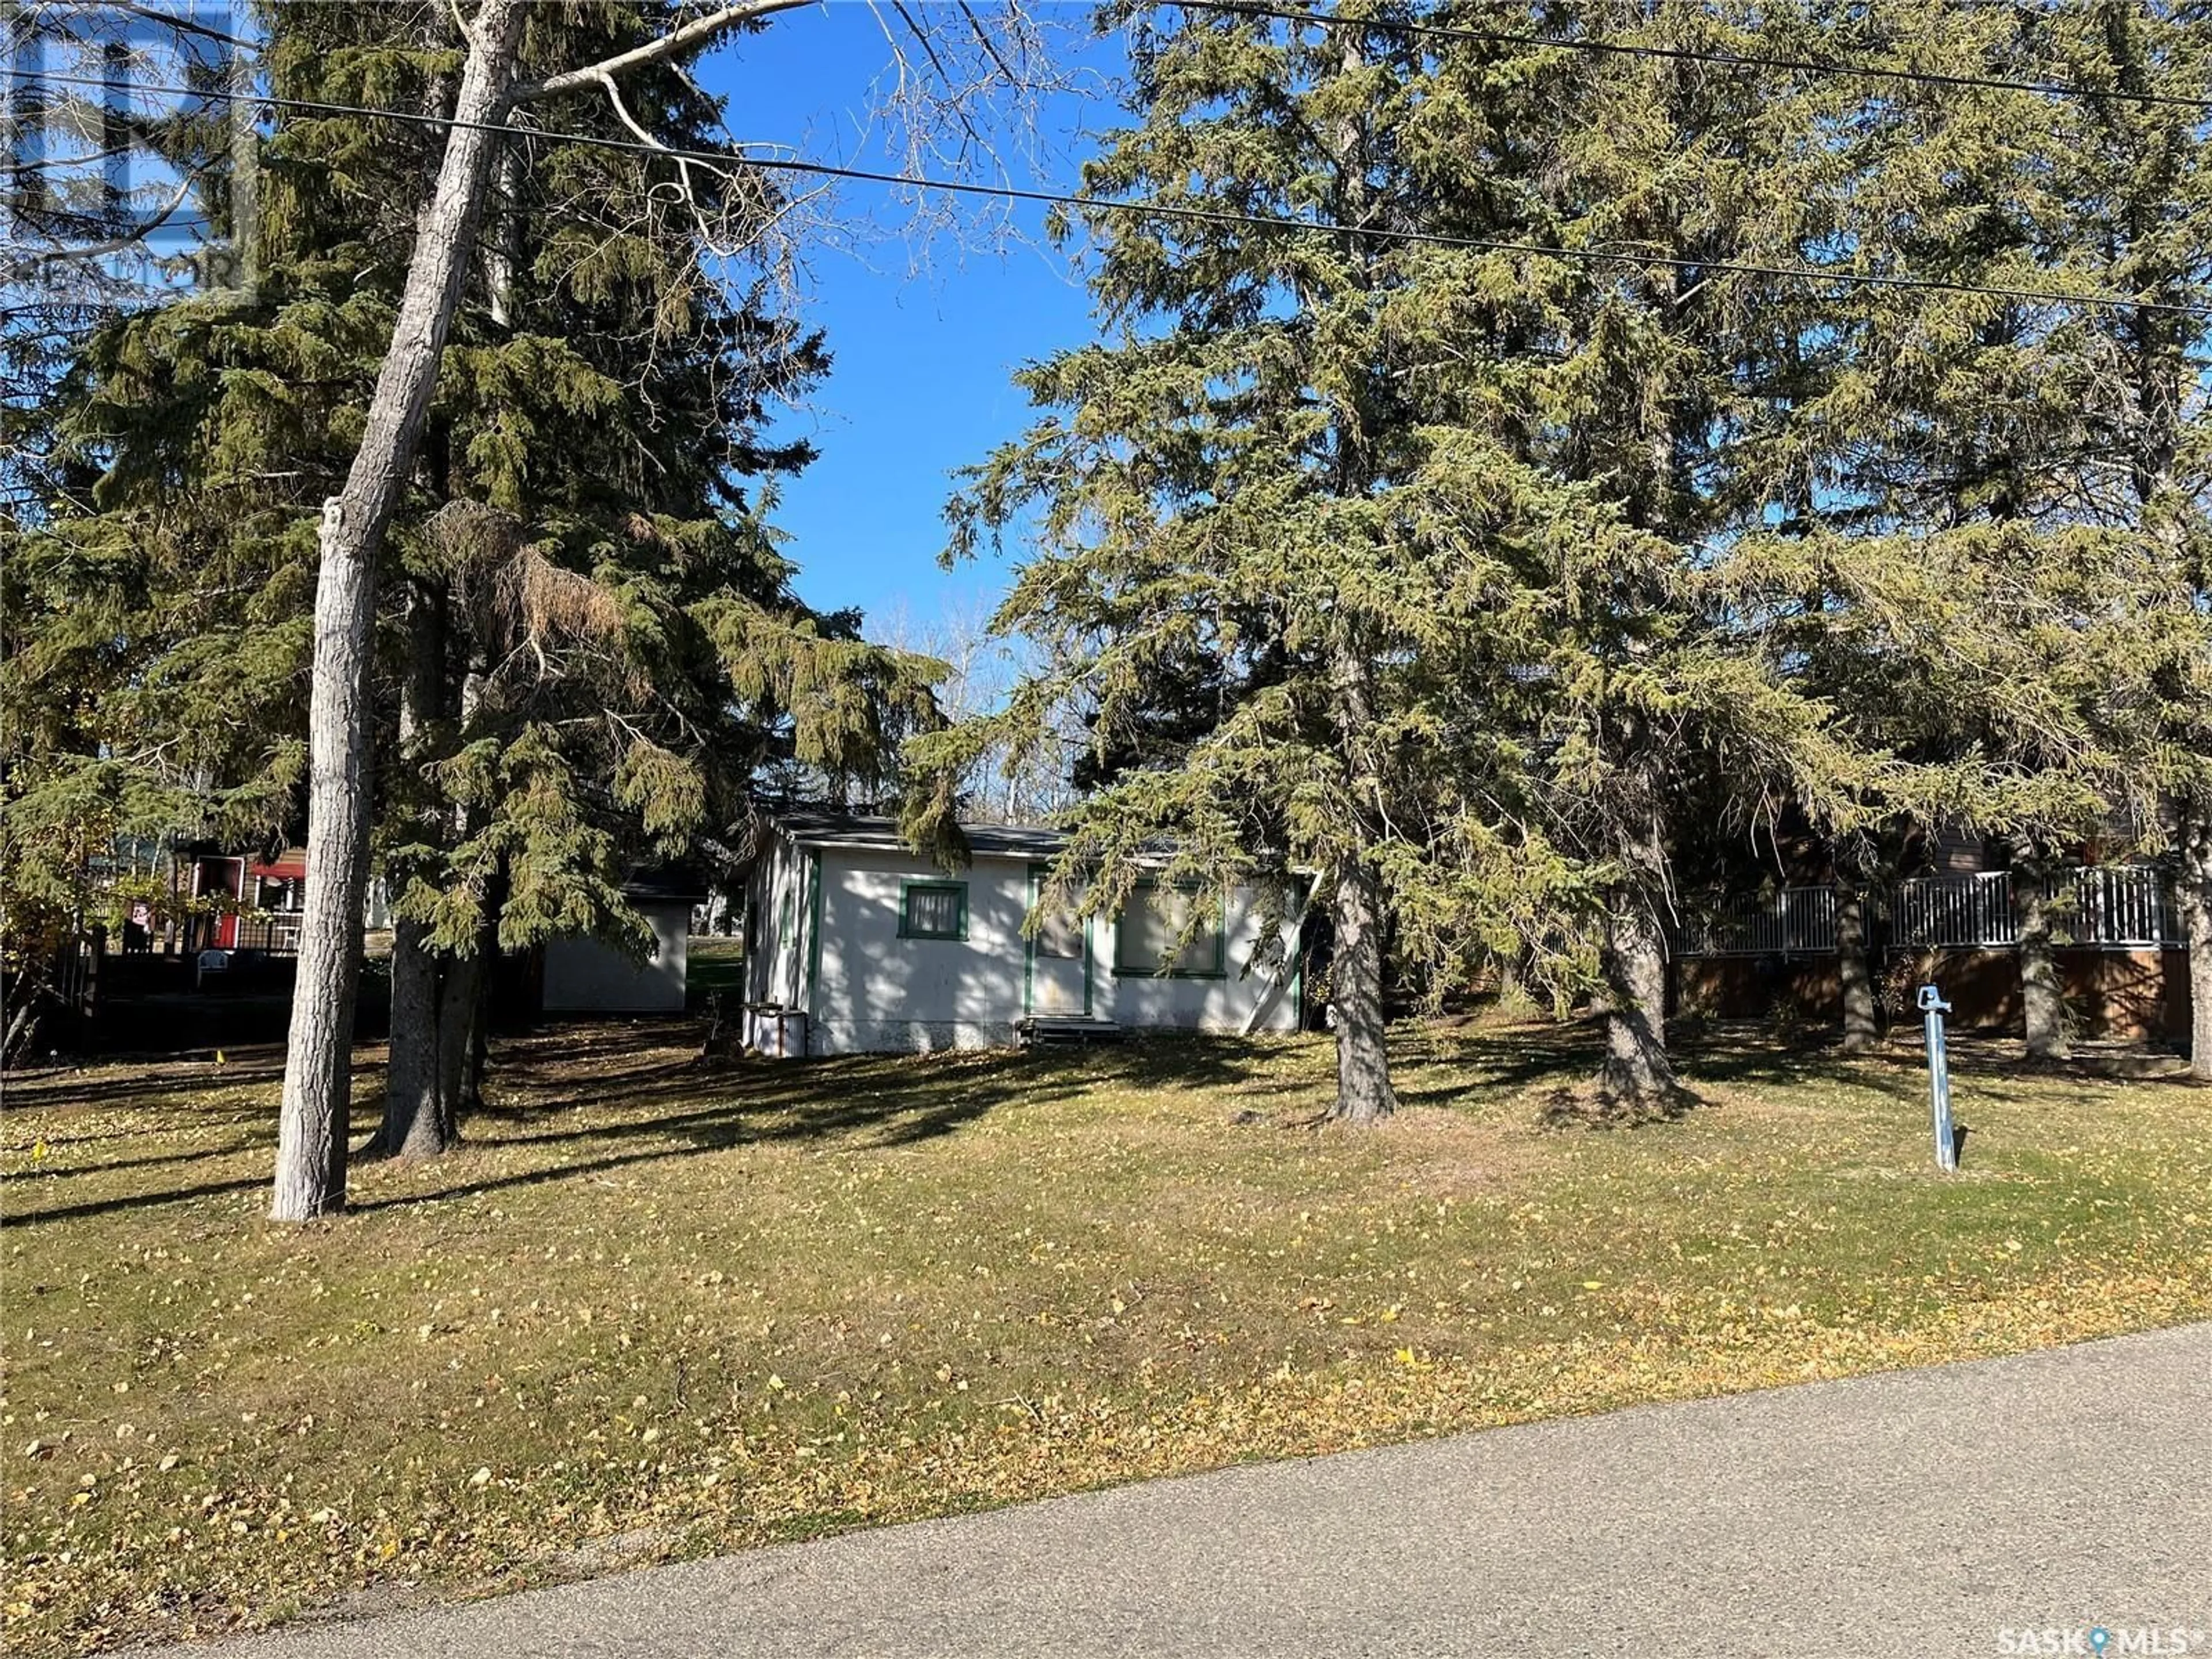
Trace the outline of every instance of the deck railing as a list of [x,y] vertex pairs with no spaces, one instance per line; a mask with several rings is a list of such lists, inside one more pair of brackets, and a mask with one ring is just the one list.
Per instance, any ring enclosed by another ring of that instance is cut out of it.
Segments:
[[[1869,942],[1904,947],[2008,949],[2018,945],[2018,922],[2010,872],[1910,878],[1866,898]],[[2053,943],[2060,945],[2118,950],[2179,946],[2186,941],[2160,870],[2149,865],[2114,865],[2069,869],[2052,877],[2046,887]],[[1681,956],[1826,955],[1837,950],[1837,896],[1831,886],[1797,886],[1765,896],[1734,896],[1686,904],[1672,932],[1674,951]]]

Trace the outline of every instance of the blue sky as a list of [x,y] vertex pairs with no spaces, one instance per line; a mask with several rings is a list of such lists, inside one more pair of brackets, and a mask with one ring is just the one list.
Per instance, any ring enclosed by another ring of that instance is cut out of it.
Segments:
[[[791,535],[801,596],[823,610],[856,605],[881,623],[899,617],[921,626],[949,613],[987,609],[1006,583],[1006,561],[939,568],[951,475],[1025,428],[1033,412],[1010,376],[1021,365],[1094,336],[1088,298],[1066,258],[1041,243],[963,247],[946,237],[919,247],[904,234],[907,212],[885,189],[852,184],[837,198],[842,220],[862,227],[849,249],[817,246],[805,276],[806,316],[824,331],[834,368],[811,404],[785,423],[814,440],[821,458],[786,487],[777,520]],[[865,140],[874,84],[891,63],[880,25],[861,0],[832,0],[828,5],[785,15],[761,33],[720,51],[699,68],[702,85],[728,98],[727,125],[738,138],[784,143],[808,157],[882,169],[890,163],[881,142]],[[1084,128],[1110,123],[1115,110],[1102,96],[1060,95],[1046,105],[1042,123],[1054,182],[1074,181]],[[1119,50],[1110,43],[1085,51],[1083,64],[1110,76]],[[1015,222],[1035,236],[1038,214],[1018,213]]]

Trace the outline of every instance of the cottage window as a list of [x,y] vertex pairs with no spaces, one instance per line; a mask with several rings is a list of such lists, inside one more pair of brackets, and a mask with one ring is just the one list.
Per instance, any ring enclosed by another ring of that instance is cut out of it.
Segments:
[[[1140,976],[1205,977],[1222,975],[1225,969],[1223,905],[1218,894],[1144,883],[1135,887],[1116,927],[1115,969],[1119,974]],[[1178,941],[1184,941],[1180,956],[1168,962]]]
[[964,939],[967,935],[967,889],[964,884],[940,883],[908,883],[902,887],[900,937],[913,939]]

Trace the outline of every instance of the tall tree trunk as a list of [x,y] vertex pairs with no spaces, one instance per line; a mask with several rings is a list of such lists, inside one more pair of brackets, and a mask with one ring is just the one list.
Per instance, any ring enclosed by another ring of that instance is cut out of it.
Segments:
[[1666,939],[1654,896],[1664,890],[1666,855],[1649,758],[1632,769],[1632,799],[1644,803],[1642,814],[1628,817],[1620,853],[1630,878],[1613,901],[1604,955],[1607,1053],[1599,1079],[1599,1099],[1608,1107],[1632,1110],[1673,1104],[1681,1091],[1666,1048],[1665,1024],[1668,970]]
[[459,1122],[468,1084],[473,1036],[479,1017],[483,978],[482,957],[472,950],[469,954],[454,957],[447,961],[441,992],[438,1030],[438,1081],[440,1151],[445,1150],[459,1139]]
[[276,1220],[305,1220],[343,1208],[345,1200],[352,1045],[369,829],[368,763],[372,746],[367,686],[379,553],[421,433],[448,329],[459,299],[496,139],[487,128],[501,122],[514,82],[524,0],[487,0],[479,12],[437,183],[420,225],[391,345],[368,411],[361,445],[340,495],[326,504],[316,601],[309,743],[308,860],[271,1215]]
[[1340,872],[1335,887],[1335,946],[1331,980],[1337,1017],[1335,1036],[1339,1091],[1329,1117],[1349,1124],[1372,1125],[1393,1115],[1396,1103],[1387,1055],[1387,1030],[1382,999],[1382,923],[1379,883],[1365,865],[1352,860]]
[[477,939],[477,972],[467,1054],[455,1109],[460,1117],[480,1111],[483,1106],[483,1085],[488,1063],[489,1027],[499,954],[497,917],[504,908],[510,885],[506,860],[501,858],[489,882]]
[[1376,700],[1373,665],[1361,648],[1349,622],[1340,621],[1332,647],[1338,747],[1345,760],[1352,798],[1346,805],[1356,846],[1340,863],[1334,883],[1334,953],[1331,981],[1337,1019],[1338,1097],[1328,1115],[1337,1121],[1370,1126],[1393,1115],[1396,1103],[1389,1069],[1386,1022],[1382,1000],[1383,910],[1381,882],[1362,855],[1371,842],[1367,814],[1378,804],[1382,787],[1370,755]]
[[2191,1009],[2190,1073],[2194,1078],[2212,1081],[2212,814],[2186,804],[2180,813],[2179,841],[2182,863],[2175,892],[2185,921]]
[[1850,1054],[1867,1054],[1880,1046],[1881,1030],[1869,949],[1865,893],[1855,884],[1838,884],[1836,934],[1842,1008],[1844,1050]]
[[1607,1051],[1599,1081],[1599,1097],[1607,1106],[1632,1109],[1672,1103],[1680,1091],[1666,1046],[1664,1030],[1668,967],[1663,933],[1646,896],[1632,890],[1619,898],[1608,923],[1605,963],[1606,986],[1605,1027]]
[[[383,1122],[368,1152],[418,1159],[435,1157],[448,1148],[440,1063],[440,1013],[446,958],[431,949],[426,924],[402,916],[393,927],[389,1054]],[[408,581],[406,669],[401,683],[398,751],[411,792],[421,767],[430,758],[439,725],[446,711],[447,605],[438,579],[416,575]],[[436,839],[443,815],[426,807],[417,813],[416,835]],[[403,880],[415,872],[402,868],[393,872]]]
[[2061,981],[2052,947],[2051,909],[2044,870],[2039,862],[2015,858],[2011,866],[2027,1059],[2037,1062],[2061,1060],[2069,1054]]
[[438,1053],[441,963],[427,945],[428,926],[418,921],[402,917],[394,922],[392,963],[391,1036],[383,1125],[370,1151],[387,1155],[416,1158],[434,1157],[446,1149],[440,1130]]
[[479,931],[478,981],[469,1030],[468,1049],[455,1108],[458,1116],[469,1116],[484,1109],[483,1086],[488,1063],[489,1024],[495,968],[495,928],[489,927]]

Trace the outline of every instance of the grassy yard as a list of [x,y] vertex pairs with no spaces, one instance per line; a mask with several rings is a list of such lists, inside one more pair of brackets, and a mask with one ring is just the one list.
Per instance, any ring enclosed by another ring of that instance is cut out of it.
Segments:
[[443,1164],[358,1170],[353,1215],[302,1231],[264,1222],[277,1085],[274,1054],[19,1082],[0,1121],[4,1262],[6,1610],[12,1652],[56,1653],[538,1582],[626,1565],[1166,1474],[1658,1400],[1986,1354],[2212,1315],[2212,1092],[2182,1083],[2021,1074],[1969,1049],[1957,1085],[1967,1167],[1948,1180],[1932,1170],[1917,1060],[1708,1048],[1689,1060],[1701,1106],[1678,1121],[1608,1133],[1545,1127],[1544,1100],[1591,1063],[1578,1033],[1541,1027],[1404,1034],[1400,1119],[1364,1136],[1301,1125],[1325,1100],[1330,1057],[1324,1040],[1192,1041],[1086,1053],[827,1061],[702,1073],[689,1067],[692,1029],[585,1027],[503,1047],[495,1109]]

